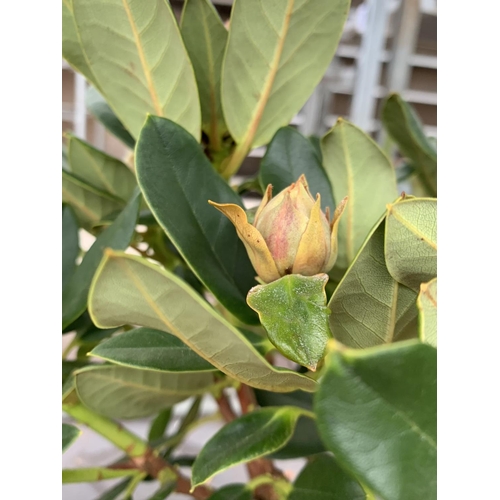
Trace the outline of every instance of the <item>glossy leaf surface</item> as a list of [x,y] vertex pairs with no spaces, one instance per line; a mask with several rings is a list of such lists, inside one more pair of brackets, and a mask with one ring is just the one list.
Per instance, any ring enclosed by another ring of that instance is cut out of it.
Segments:
[[291,407],[281,407],[279,408],[265,408],[245,415],[227,424],[212,437],[204,446],[193,465],[192,474],[192,482],[193,486],[201,484],[216,474],[232,466],[264,456],[277,450],[286,444],[292,435],[298,418],[301,414],[302,409]]
[[246,488],[245,484],[231,484],[222,487],[210,496],[208,500],[251,500],[254,498],[251,490]]
[[63,423],[62,426],[62,452],[64,452],[78,437],[81,433],[80,429],[74,426],[69,424]]
[[153,415],[193,395],[204,393],[213,383],[213,377],[208,373],[164,373],[146,370],[142,370],[119,366],[100,366],[96,367],[85,368],[75,373],[75,384],[79,399],[84,404],[92,410],[107,417],[128,419],[145,417]]
[[272,184],[275,195],[298,180],[301,175],[305,174],[311,192],[314,197],[319,192],[321,196],[321,205],[324,211],[328,206],[332,214],[335,206],[330,182],[323,168],[320,156],[312,143],[293,127],[283,127],[277,131],[268,147],[260,165],[259,180],[264,191],[268,184]]
[[340,38],[349,7],[349,0],[276,0],[272,2],[262,2],[258,0],[235,1],[231,16],[228,44],[223,65],[222,82],[222,101],[225,119],[232,136],[247,149],[268,143],[278,128],[288,124],[292,118],[302,107],[320,80],[331,61]]
[[315,397],[315,410],[321,437],[327,446],[335,455],[338,461],[384,500],[416,500],[436,498],[437,371],[437,357],[435,348],[415,341],[409,341],[399,344],[377,347],[361,351],[356,350],[334,351],[327,357],[325,374]]
[[91,281],[100,262],[105,248],[123,249],[127,248],[134,232],[141,197],[138,191],[131,198],[128,204],[111,226],[107,228],[98,236],[73,275],[63,295],[62,307],[63,313],[63,328],[71,323],[83,313],[87,306],[87,298]]
[[394,170],[389,160],[376,143],[364,132],[349,122],[339,119],[337,123],[322,139],[321,144],[323,155],[323,164],[331,184],[335,200],[341,200],[348,195],[348,203],[339,224],[338,234],[339,248],[336,268],[345,269],[351,264],[373,226],[386,210],[386,204],[394,201],[397,197],[396,179]]
[[421,122],[412,107],[397,94],[392,94],[386,101],[382,109],[382,120],[385,127],[392,138],[396,142],[404,156],[410,159],[431,196],[437,196],[437,155],[435,146],[431,140],[425,136]]
[[437,277],[429,282],[421,284],[420,292],[417,299],[417,304],[419,311],[419,331],[421,340],[437,348]]
[[210,0],[187,0],[184,4],[180,25],[181,34],[189,56],[193,65],[199,93],[202,117],[202,127],[205,133],[209,136],[211,145],[217,150],[220,146],[221,138],[227,130],[222,112],[220,86],[223,55],[227,40],[227,31],[213,5]]
[[419,292],[421,283],[430,281],[437,276],[437,199],[425,198],[409,198],[390,205],[388,209],[385,243],[385,257],[388,270],[395,280]]
[[293,488],[287,500],[366,500],[367,496],[358,481],[340,467],[334,457],[327,455],[319,455],[312,458],[301,471],[294,483]]
[[312,276],[304,276],[292,273],[266,285],[259,285],[251,289],[247,298],[248,304],[258,312],[261,322],[266,329],[270,340],[277,349],[288,358],[314,371],[323,357],[327,342],[331,337],[328,319],[329,311],[326,305],[326,298],[325,287],[328,277],[325,273]]
[[129,0],[73,0],[73,10],[79,37],[86,58],[100,90],[113,110],[133,137],[137,137],[148,113],[168,117],[183,126],[198,140],[200,134],[200,111],[198,94],[193,69],[180,35],[175,18],[168,3],[164,0],[143,0],[136,2]]
[[369,235],[359,253],[333,294],[328,305],[331,311],[330,322],[333,336],[345,345],[354,348],[363,348],[395,341],[411,335],[410,330],[417,316],[416,299],[417,293],[394,280],[387,269],[384,256],[384,242],[385,220],[384,218]]
[[89,307],[91,315],[97,325],[103,327],[108,327],[126,324],[135,324],[170,332],[179,338],[194,351],[224,373],[251,386],[279,392],[288,392],[300,389],[313,392],[317,383],[304,376],[291,371],[274,368],[259,354],[242,334],[219,315],[184,282],[171,273],[141,258],[125,254],[108,251],[95,276],[90,294]]
[[245,298],[248,291],[255,283],[255,273],[244,247],[230,221],[214,208],[208,205],[208,200],[242,205],[241,199],[215,171],[194,138],[174,122],[161,118],[149,117],[141,133],[136,150],[136,165],[139,184],[153,214],[196,275],[224,306],[244,323],[257,323],[257,315],[246,305]]
[[114,337],[98,345],[90,354],[114,363],[132,367],[165,372],[180,372],[213,371],[217,369],[198,355],[178,338],[166,332],[149,328],[137,328]]
[[97,118],[106,128],[109,131],[130,148],[133,149],[135,145],[135,140],[117,117],[104,98],[95,87],[90,86],[87,89],[85,97],[85,103],[87,108],[93,116]]

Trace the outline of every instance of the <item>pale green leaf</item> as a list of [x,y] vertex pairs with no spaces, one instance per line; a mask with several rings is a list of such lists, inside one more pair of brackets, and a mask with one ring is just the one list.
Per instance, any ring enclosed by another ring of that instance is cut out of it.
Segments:
[[175,18],[168,3],[164,0],[143,0],[136,2],[129,0],[73,0],[73,11],[82,47],[98,87],[115,113],[133,137],[137,137],[148,113],[167,117],[181,125],[199,140],[200,134],[200,108],[197,88],[192,66],[181,38]]
[[430,281],[437,276],[437,200],[430,198],[409,198],[396,202],[388,207],[385,243],[385,257],[388,270],[395,280],[419,292],[421,283]]
[[436,278],[427,283],[421,283],[420,292],[417,299],[417,304],[419,311],[419,327],[420,339],[424,342],[426,342],[435,347],[437,347],[437,278]]
[[85,368],[75,373],[75,385],[80,401],[92,410],[109,418],[130,419],[151,416],[195,394],[204,394],[214,383],[213,376],[209,373],[165,373],[153,371],[136,369],[120,366],[106,366]]
[[182,37],[193,66],[196,78],[200,99],[203,129],[210,139],[210,146],[216,150],[220,149],[221,140],[227,129],[222,112],[220,86],[222,62],[227,40],[227,32],[218,14],[210,0],[186,0],[181,17],[180,28]]
[[141,258],[121,253],[107,251],[92,284],[89,300],[89,309],[94,322],[101,327],[116,326],[124,324],[136,324],[170,332],[179,338],[195,352],[226,374],[253,387],[282,392],[287,392],[299,389],[313,392],[317,384],[312,380],[293,371],[274,368],[261,356],[244,336],[217,313],[195,292],[175,275]]
[[323,155],[323,164],[331,183],[335,200],[341,200],[348,195],[347,205],[339,224],[338,235],[339,247],[336,268],[346,269],[352,262],[368,234],[375,224],[385,212],[387,203],[393,202],[398,196],[396,184],[395,172],[389,160],[376,143],[365,133],[349,122],[339,119],[337,123],[322,139],[321,144]]
[[385,217],[375,226],[332,296],[328,305],[331,311],[330,322],[333,336],[345,345],[354,348],[364,348],[405,338],[417,316],[416,300],[417,294],[412,290],[394,280],[387,269],[384,256],[384,239]]

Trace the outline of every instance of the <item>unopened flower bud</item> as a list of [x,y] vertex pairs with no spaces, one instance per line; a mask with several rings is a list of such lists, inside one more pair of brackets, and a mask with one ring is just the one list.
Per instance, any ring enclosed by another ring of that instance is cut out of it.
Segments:
[[248,222],[245,211],[236,204],[220,204],[208,201],[231,220],[246,248],[250,259],[260,279],[265,283],[272,282],[287,274],[299,274],[307,276],[328,272],[333,266],[336,260],[338,251],[337,236],[339,220],[347,201],[346,196],[336,208],[332,221],[329,220],[329,209],[324,213],[321,209],[320,195],[318,193],[315,201],[311,195],[305,176],[304,175],[272,199],[272,186],[268,185],[261,203],[256,213],[253,225]]

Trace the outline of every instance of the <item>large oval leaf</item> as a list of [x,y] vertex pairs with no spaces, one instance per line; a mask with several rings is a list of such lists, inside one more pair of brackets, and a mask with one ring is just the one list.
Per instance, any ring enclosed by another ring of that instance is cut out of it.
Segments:
[[188,53],[193,65],[199,92],[202,117],[202,126],[204,131],[210,139],[210,146],[216,151],[220,149],[222,137],[227,130],[222,112],[220,86],[222,62],[228,34],[218,14],[210,0],[186,0],[183,8],[180,25],[181,34]]
[[341,200],[347,195],[349,199],[344,213],[339,224],[338,235],[339,247],[336,267],[346,269],[352,262],[373,226],[386,210],[386,204],[394,201],[398,195],[394,170],[389,160],[380,148],[368,135],[352,124],[343,120],[339,119],[337,123],[322,139],[321,144],[323,155],[323,164],[332,186],[335,200]]
[[75,386],[80,400],[93,411],[111,418],[128,419],[150,416],[195,394],[204,394],[214,382],[213,377],[210,373],[162,373],[154,371],[136,369],[120,366],[99,366],[81,369],[75,373]]
[[360,351],[356,350],[335,351],[327,357],[326,370],[315,398],[315,409],[321,436],[326,445],[335,455],[339,462],[384,500],[419,500],[436,498],[436,468],[437,394],[436,379],[437,357],[435,348],[415,341],[407,342]]
[[137,183],[134,174],[127,166],[117,159],[110,156],[98,150],[87,143],[71,135],[68,142],[68,157],[70,168],[72,173],[84,181],[102,191],[110,194],[126,202],[130,197]]
[[89,300],[89,309],[94,322],[101,327],[135,324],[170,332],[175,335],[202,357],[226,374],[251,386],[279,392],[288,392],[299,389],[311,392],[315,390],[316,382],[295,372],[274,368],[259,354],[242,334],[214,311],[202,298],[181,280],[171,273],[144,259],[121,253],[107,251],[93,282]]
[[223,203],[233,203],[243,206],[240,198],[214,170],[198,144],[183,128],[169,120],[150,116],[141,132],[136,151],[136,166],[139,184],[153,214],[196,275],[227,309],[245,323],[258,323],[257,316],[247,305],[245,299],[248,290],[256,284],[255,273],[243,245],[230,221],[214,208],[208,205],[208,199]]
[[393,204],[388,207],[386,236],[385,241],[385,257],[388,270],[395,280],[419,292],[421,283],[430,281],[437,276],[437,200],[429,198],[408,198]]
[[293,489],[289,495],[287,500],[367,500],[367,495],[357,480],[340,467],[334,457],[327,455],[319,455],[312,458],[302,470],[293,485]]
[[296,182],[301,175],[305,174],[311,192],[314,196],[319,192],[321,196],[321,204],[324,211],[328,206],[333,213],[335,205],[329,180],[323,168],[321,159],[312,143],[295,129],[291,127],[283,127],[277,131],[268,147],[260,165],[259,180],[264,191],[268,184],[272,184],[275,193],[279,192]]
[[420,292],[417,299],[417,304],[419,311],[419,334],[421,340],[437,348],[437,277],[429,282],[421,284]]
[[[238,152],[232,161],[237,167],[249,149],[269,142],[278,128],[288,124],[294,115],[299,111],[321,79],[332,59],[341,35],[349,8],[349,0],[276,0],[272,2],[262,2],[258,0],[235,1],[232,11],[228,43],[223,65],[222,82],[222,102],[224,114],[229,130],[238,144]],[[231,165],[233,173],[236,169]]]
[[429,139],[425,136],[422,126],[418,117],[410,105],[406,102],[397,94],[392,94],[386,101],[382,109],[382,121],[389,134],[398,145],[402,153],[412,162],[426,188],[428,189],[431,196],[437,196],[437,156],[435,147]]
[[192,483],[193,487],[203,483],[216,474],[232,466],[264,456],[277,450],[286,444],[293,434],[297,420],[304,410],[293,407],[280,407],[260,409],[245,415],[227,424],[212,437],[205,445],[194,462],[192,470]]
[[168,333],[150,328],[137,328],[114,337],[100,344],[90,352],[91,356],[98,357],[114,363],[132,367],[165,372],[180,372],[213,371],[217,369],[198,355],[179,339]]
[[193,69],[180,35],[175,18],[168,3],[164,0],[143,0],[139,3],[128,0],[73,0],[73,11],[78,33],[86,59],[100,90],[113,110],[133,136],[137,137],[148,113],[168,117],[185,127],[197,140],[200,136],[200,111],[198,94]]
[[90,113],[102,123],[106,128],[110,132],[118,138],[131,149],[133,149],[135,145],[135,139],[130,134],[117,117],[104,98],[95,87],[89,86],[87,89],[85,96],[85,104]]
[[394,280],[387,269],[384,256],[384,239],[385,217],[375,226],[332,296],[328,305],[331,311],[330,324],[334,337],[347,346],[355,348],[363,348],[395,341],[412,335],[417,314],[416,301],[417,293]]
[[107,228],[98,236],[93,244],[72,276],[70,281],[64,291],[62,303],[62,321],[63,329],[74,321],[83,313],[87,306],[87,299],[91,281],[100,262],[105,248],[112,248],[121,250],[127,248],[129,244],[135,229],[136,221],[141,198],[138,188],[137,192],[133,195],[125,208],[116,219],[111,226]]

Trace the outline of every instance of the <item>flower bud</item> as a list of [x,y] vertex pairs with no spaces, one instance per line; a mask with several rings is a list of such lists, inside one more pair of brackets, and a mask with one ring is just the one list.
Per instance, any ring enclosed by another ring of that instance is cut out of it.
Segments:
[[256,213],[253,225],[249,224],[244,210],[236,204],[220,204],[208,201],[231,220],[246,248],[250,259],[261,281],[268,283],[288,274],[299,274],[307,276],[328,272],[333,266],[337,257],[337,241],[338,223],[347,202],[347,197],[343,199],[335,211],[332,221],[329,221],[329,209],[324,213],[321,209],[320,195],[318,193],[315,201],[311,195],[305,176],[301,175],[297,181],[272,198],[272,186],[268,185],[261,203]]

